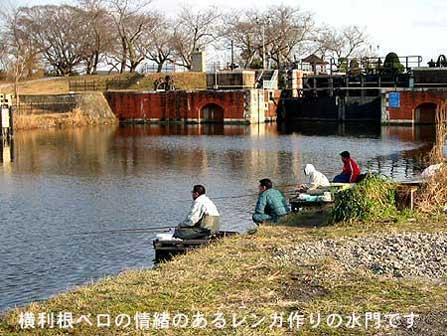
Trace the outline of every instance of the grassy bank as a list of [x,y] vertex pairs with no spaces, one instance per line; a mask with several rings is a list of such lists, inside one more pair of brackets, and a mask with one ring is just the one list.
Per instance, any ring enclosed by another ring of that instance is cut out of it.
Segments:
[[[20,94],[26,95],[29,94],[63,94],[69,92],[69,83],[67,78],[63,77],[64,78],[46,78],[27,81],[19,82],[18,86]],[[0,92],[5,93],[14,93],[14,87],[12,83],[4,82],[0,84]]]
[[[207,317],[209,326],[203,329],[191,328],[150,329],[145,332],[135,329],[135,322],[128,328],[94,328],[83,323],[64,333],[72,335],[138,335],[149,334],[172,335],[285,335],[298,332],[289,330],[287,318],[291,312],[298,311],[305,315],[306,321],[302,331],[305,335],[318,335],[375,334],[379,331],[371,327],[367,330],[360,328],[351,329],[346,327],[332,328],[323,323],[313,330],[308,318],[311,313],[323,316],[334,313],[349,315],[355,312],[361,315],[366,312],[401,313],[416,312],[424,316],[444,310],[447,297],[447,286],[444,281],[434,281],[427,279],[397,278],[391,275],[379,275],[367,269],[357,268],[348,272],[340,270],[336,262],[327,257],[313,263],[283,262],[277,258],[277,251],[308,242],[312,243],[326,239],[356,238],[374,235],[387,235],[399,232],[447,232],[447,223],[442,219],[435,221],[414,221],[402,220],[395,223],[371,222],[361,222],[313,228],[291,226],[295,220],[290,218],[287,226],[262,226],[256,234],[227,238],[213,245],[177,258],[152,270],[130,271],[72,291],[58,296],[40,304],[33,304],[25,308],[8,312],[0,324],[0,335],[59,335],[65,332],[60,329],[47,329],[21,330],[18,323],[20,312],[72,312],[76,320],[81,315],[91,314],[93,321],[96,314],[110,314],[113,319],[120,314],[127,314],[132,317],[138,312],[158,313],[167,312],[173,317],[178,311],[191,317],[199,311]],[[224,313],[228,326],[219,330],[211,323],[217,313]],[[273,313],[285,315],[282,328],[271,327]],[[245,317],[246,321],[237,327],[232,328],[232,313],[238,321]],[[391,330],[392,334],[406,333],[405,329]],[[257,326],[253,327],[263,317],[267,318]],[[438,328],[435,323],[432,328]]]
[[[71,91],[96,91],[119,90],[144,90],[146,91],[154,89],[154,81],[169,75],[174,81],[176,88],[180,90],[199,90],[206,89],[206,74],[194,72],[179,72],[175,73],[153,73],[145,75],[125,73],[126,74],[100,75],[92,75],[65,77],[48,78],[19,82],[19,92],[23,95],[48,94],[65,94]],[[4,82],[0,84],[0,92],[9,93],[14,93],[14,88],[12,83]]]

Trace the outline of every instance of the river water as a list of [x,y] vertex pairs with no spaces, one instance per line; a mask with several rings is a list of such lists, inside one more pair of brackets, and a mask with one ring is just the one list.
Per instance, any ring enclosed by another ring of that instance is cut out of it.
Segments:
[[[270,177],[276,185],[288,185],[303,181],[302,169],[306,163],[312,163],[330,178],[342,170],[338,152],[349,150],[362,168],[380,172],[397,179],[411,178],[420,171],[420,158],[430,149],[433,133],[432,128],[376,127],[369,125],[314,124],[284,127],[275,125],[245,126],[146,126],[24,131],[16,133],[12,153],[5,149],[3,153],[5,160],[0,166],[0,311],[47,297],[68,289],[131,268],[152,267],[153,261],[152,239],[156,233],[116,233],[88,234],[84,233],[137,228],[153,228],[174,225],[183,219],[190,206],[191,189],[194,184],[204,184],[210,197],[215,199],[225,229],[243,231],[250,227],[251,212],[256,201],[257,181],[261,178]],[[12,163],[5,162],[11,156],[15,159]]]

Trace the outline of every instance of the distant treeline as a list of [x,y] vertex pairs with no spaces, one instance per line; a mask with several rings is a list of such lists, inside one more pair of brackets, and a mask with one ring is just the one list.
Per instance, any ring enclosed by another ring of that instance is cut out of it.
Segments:
[[186,5],[175,16],[170,17],[155,8],[150,0],[79,0],[76,5],[43,5],[3,10],[1,17],[0,69],[14,78],[27,78],[40,71],[50,74],[66,76],[78,73],[95,74],[100,66],[123,73],[134,72],[143,68],[144,64],[155,64],[155,71],[161,71],[167,64],[191,70],[193,52],[211,47],[214,53],[228,52],[232,43],[234,50],[234,61],[241,68],[259,68],[268,62],[273,68],[282,68],[310,54],[326,57],[346,58],[371,53],[367,33],[356,25],[336,28],[315,23],[314,14],[298,8],[284,5],[272,6],[264,10],[245,9],[234,11],[225,11],[212,7],[198,10]]

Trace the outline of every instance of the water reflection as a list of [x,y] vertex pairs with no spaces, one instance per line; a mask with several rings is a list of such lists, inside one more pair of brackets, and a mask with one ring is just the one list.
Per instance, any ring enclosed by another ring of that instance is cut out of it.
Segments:
[[334,136],[346,136],[363,137],[376,138],[380,137],[381,131],[381,126],[377,123],[369,123],[369,124],[358,122],[341,123],[332,121],[301,121],[297,122],[293,122],[280,124],[276,125],[281,133],[288,134],[298,132],[304,135]]
[[0,137],[0,163],[2,163],[6,166],[14,161],[14,140],[12,139],[1,139]]
[[[344,125],[319,124],[287,126],[270,124],[247,126],[198,125],[190,126],[179,125],[159,126],[153,125],[63,130],[39,130],[16,133],[12,150],[14,162],[0,165],[0,219],[1,223],[0,238],[0,270],[0,310],[34,300],[44,298],[75,285],[132,267],[147,267],[152,265],[153,253],[151,247],[152,233],[130,234],[78,235],[85,232],[147,227],[162,227],[180,222],[190,205],[190,189],[193,184],[202,183],[207,187],[209,196],[216,199],[225,229],[244,231],[250,223],[250,213],[256,200],[257,180],[269,176],[278,186],[303,182],[302,170],[305,163],[312,163],[331,178],[341,170],[341,164],[338,153],[345,149],[351,151],[363,169],[377,170],[396,178],[410,177],[418,173],[420,158],[430,149],[433,131],[419,128],[380,127],[371,129],[368,125]],[[234,199],[237,195],[251,195]]]

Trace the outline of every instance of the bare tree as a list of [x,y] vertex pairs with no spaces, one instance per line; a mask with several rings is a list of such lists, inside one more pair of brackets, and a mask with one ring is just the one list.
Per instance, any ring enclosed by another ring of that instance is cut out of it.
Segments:
[[9,57],[8,48],[6,42],[6,33],[2,30],[0,30],[0,72],[6,73],[8,69],[9,61]]
[[295,53],[302,48],[304,44],[312,40],[312,37],[315,30],[315,26],[312,14],[302,11],[297,7],[281,5],[279,6],[273,6],[262,12],[249,9],[239,13],[230,13],[225,16],[225,24],[224,35],[226,39],[232,40],[237,48],[241,51],[240,55],[244,65],[244,67],[253,66],[257,59],[260,64],[265,63],[267,56],[275,63],[278,69],[285,63],[292,62]]
[[11,8],[1,12],[3,25],[2,30],[2,38],[5,42],[3,48],[6,60],[5,66],[9,68],[8,70],[12,75],[14,83],[14,91],[16,99],[16,104],[19,105],[20,100],[20,96],[18,83],[23,77],[27,69],[30,74],[36,62],[37,56],[40,52],[36,47],[27,32],[28,31],[22,29],[23,27],[21,21],[23,8]]
[[270,7],[261,19],[264,26],[266,26],[266,46],[267,52],[271,58],[276,64],[276,68],[280,68],[286,63],[292,62],[294,53],[306,43],[312,40],[314,32],[316,28],[314,23],[313,14],[300,10],[299,7],[294,7],[283,5]]
[[155,22],[155,26],[153,31],[149,34],[145,34],[145,39],[150,42],[150,46],[147,53],[147,59],[157,64],[157,72],[161,72],[164,64],[169,61],[173,53],[173,30],[171,30],[172,24],[165,16],[161,14],[154,15]]
[[366,31],[358,26],[352,25],[354,26],[346,26],[339,29],[331,27],[326,27],[320,31],[317,41],[317,47],[322,56],[332,56],[338,59],[347,59],[354,56],[359,57],[361,53],[366,50],[364,48],[368,45],[369,39]]
[[[127,67],[133,73],[139,64],[143,61],[147,53],[147,44],[142,38],[143,34],[154,30],[156,20],[153,14],[148,10],[152,0],[137,1],[139,0],[105,0],[109,7],[111,16],[116,30],[117,36],[120,42],[120,47],[117,51],[119,52],[120,72],[123,73]],[[111,57],[117,57],[117,54]]]
[[222,33],[226,41],[233,41],[234,48],[238,51],[238,61],[243,68],[258,67],[254,64],[257,56],[258,56],[257,60],[260,61],[259,53],[260,49],[262,53],[262,40],[259,28],[256,22],[256,18],[260,15],[255,11],[251,10],[247,10],[242,12],[233,12],[227,13],[224,17],[224,23]]
[[35,46],[42,54],[45,61],[56,70],[59,75],[67,75],[72,74],[74,70],[81,62],[84,48],[82,36],[86,34],[76,7],[64,5],[60,6],[48,5],[50,6],[36,6],[28,8],[22,8],[19,20],[20,27],[28,36]]
[[83,27],[85,34],[78,37],[83,40],[82,62],[85,63],[87,75],[96,73],[98,65],[104,55],[108,52],[113,51],[112,47],[116,37],[113,34],[113,27],[111,24],[111,19],[106,9],[104,8],[102,0],[80,0],[77,14],[79,17],[79,21]]
[[203,10],[198,10],[188,7],[184,7],[177,18],[172,41],[175,55],[172,59],[172,62],[191,70],[192,58],[192,54],[197,50],[202,50],[208,45],[218,39],[220,30],[219,27],[222,15],[218,9],[213,6]]

